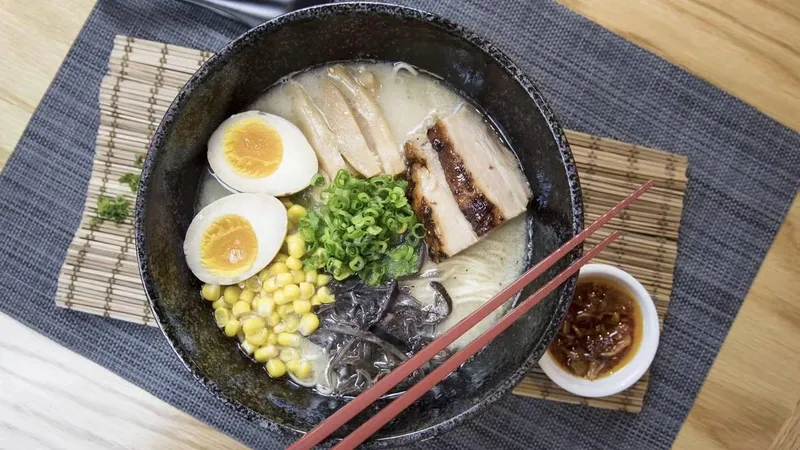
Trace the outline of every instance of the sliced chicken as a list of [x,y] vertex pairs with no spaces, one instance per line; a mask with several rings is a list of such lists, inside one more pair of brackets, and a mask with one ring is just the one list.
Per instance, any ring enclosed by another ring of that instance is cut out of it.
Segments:
[[424,137],[416,137],[409,140],[404,146],[408,167],[406,176],[409,183],[408,193],[413,211],[422,222],[428,232],[425,238],[432,261],[437,262],[451,256],[477,242],[478,238],[471,225],[461,212],[445,178],[445,174],[431,145]]
[[405,172],[405,166],[401,152],[395,143],[393,135],[377,102],[363,86],[343,67],[338,65],[328,69],[328,75],[350,104],[360,127],[371,149],[376,153],[379,158],[385,173],[395,175]]
[[317,156],[321,170],[332,180],[340,169],[349,170],[338,150],[337,138],[329,128],[322,114],[314,104],[303,87],[291,81],[287,87],[294,101],[295,113],[299,121],[298,125],[310,143]]
[[370,149],[356,121],[341,92],[328,80],[321,80],[322,98],[321,109],[329,127],[337,139],[337,145],[339,152],[350,165],[358,172],[367,178],[379,175],[382,169],[378,158]]
[[461,211],[471,224],[476,234],[481,236],[508,220],[524,212],[532,195],[530,188],[513,154],[504,145],[500,139],[473,108],[464,106],[452,115],[438,121],[427,131],[427,136],[437,154],[447,181]]

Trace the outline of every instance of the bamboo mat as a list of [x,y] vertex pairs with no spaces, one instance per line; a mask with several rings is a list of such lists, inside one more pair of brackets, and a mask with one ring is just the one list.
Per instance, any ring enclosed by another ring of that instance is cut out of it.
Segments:
[[[137,173],[136,160],[145,155],[153,134],[166,110],[185,82],[212,54],[207,52],[117,35],[110,57],[107,74],[102,81],[99,97],[101,117],[96,144],[96,151],[82,221],[70,245],[59,278],[55,304],[60,307],[151,326],[156,326],[140,282],[136,257],[131,216],[121,223],[96,222],[98,196],[114,197],[120,196],[128,200],[133,208],[135,195],[127,184],[118,179],[128,173]],[[585,223],[589,223],[651,177],[657,185],[586,242],[593,246],[614,229],[622,230],[626,233],[594,260],[615,265],[634,275],[650,291],[662,321],[670,299],[677,248],[677,238],[686,181],[687,159],[677,155],[572,131],[565,131],[579,169],[585,204]],[[584,399],[565,392],[556,386],[537,368],[514,390],[515,394],[596,407],[636,412],[641,410],[649,378],[647,374],[627,392],[602,399]]]

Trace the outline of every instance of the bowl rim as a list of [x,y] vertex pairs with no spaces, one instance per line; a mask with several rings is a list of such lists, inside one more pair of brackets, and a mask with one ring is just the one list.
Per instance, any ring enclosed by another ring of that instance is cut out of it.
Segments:
[[[488,40],[463,26],[443,17],[414,8],[392,4],[354,1],[355,2],[330,3],[302,9],[274,18],[248,30],[231,41],[207,60],[189,79],[171,103],[154,134],[144,161],[134,217],[134,231],[139,271],[148,301],[158,327],[183,365],[213,396],[250,421],[295,440],[307,432],[272,420],[234,399],[224,395],[217,383],[206,376],[189,359],[177,340],[169,324],[165,323],[154,276],[144,250],[147,246],[145,221],[150,180],[156,157],[174,124],[176,115],[182,110],[195,89],[242,48],[250,45],[249,38],[259,34],[270,33],[290,23],[314,19],[326,14],[356,14],[383,15],[424,22],[469,43],[479,51],[488,55],[501,69],[524,89],[541,114],[554,140],[565,169],[570,195],[572,218],[572,237],[583,230],[583,199],[576,165],[565,135],[552,110],[528,76],[507,56]],[[407,433],[367,440],[364,446],[376,448],[393,447],[433,437],[453,429],[508,393],[539,360],[534,350],[521,366],[479,401],[455,416],[433,425]],[[555,337],[557,325],[566,315],[577,280],[576,274],[563,284],[565,289],[557,301],[554,319],[533,347],[546,352],[546,345]],[[566,257],[569,264],[582,256],[583,246],[579,246]]]
[[642,284],[631,275],[623,270],[610,265],[594,263],[585,265],[580,271],[578,282],[583,278],[595,276],[614,280],[619,282],[629,289],[638,305],[643,317],[643,333],[642,340],[634,355],[623,367],[611,374],[594,380],[589,380],[572,374],[555,361],[549,351],[545,351],[539,362],[541,369],[556,384],[567,391],[579,396],[593,398],[604,397],[616,394],[629,388],[639,380],[651,365],[656,353],[660,337],[659,318],[653,299]]

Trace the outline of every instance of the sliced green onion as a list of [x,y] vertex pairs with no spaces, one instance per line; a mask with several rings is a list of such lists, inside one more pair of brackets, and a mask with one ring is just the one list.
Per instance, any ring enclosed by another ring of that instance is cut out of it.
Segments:
[[324,178],[321,174],[317,173],[312,177],[311,182],[310,184],[315,187],[324,187],[326,183]]
[[[415,217],[406,197],[407,182],[403,180],[394,180],[392,176],[384,175],[365,180],[344,171],[339,171],[328,186],[319,195],[319,203],[308,207],[308,214],[299,221],[298,232],[305,242],[306,255],[302,261],[306,269],[324,270],[340,280],[355,274],[369,284],[379,283],[387,276],[399,276],[416,270],[418,259],[417,243],[425,234],[425,229]],[[311,183],[318,187],[324,186],[324,179],[320,176],[314,176]]]

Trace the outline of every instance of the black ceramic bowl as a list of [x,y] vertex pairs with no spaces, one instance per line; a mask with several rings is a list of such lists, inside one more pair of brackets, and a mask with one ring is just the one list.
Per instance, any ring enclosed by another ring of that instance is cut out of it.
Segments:
[[[209,390],[234,409],[267,427],[294,434],[311,429],[344,404],[344,399],[326,397],[283,380],[270,380],[261,365],[248,360],[215,326],[209,305],[199,300],[200,282],[189,272],[182,250],[183,237],[193,216],[194,197],[206,159],[206,141],[221,121],[242,109],[282,77],[290,73],[334,61],[368,59],[407,62],[441,77],[480,107],[494,120],[517,154],[535,194],[527,212],[529,238],[528,264],[543,258],[582,229],[582,204],[577,174],[567,142],[553,114],[529,79],[505,56],[488,42],[459,26],[438,17],[415,10],[379,4],[336,4],[299,11],[260,25],[235,40],[200,68],[177,96],[156,133],[143,169],[135,220],[136,243],[142,277],[154,313],[163,332],[184,364]],[[451,429],[509,391],[542,355],[565,314],[574,289],[574,279],[565,284],[476,356],[373,437],[367,445],[380,447],[403,444]],[[388,402],[385,398],[338,432],[343,436]],[[531,292],[579,256],[578,249],[525,292]]]

